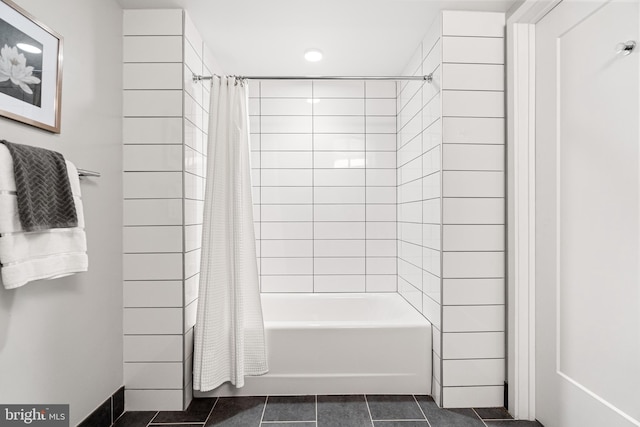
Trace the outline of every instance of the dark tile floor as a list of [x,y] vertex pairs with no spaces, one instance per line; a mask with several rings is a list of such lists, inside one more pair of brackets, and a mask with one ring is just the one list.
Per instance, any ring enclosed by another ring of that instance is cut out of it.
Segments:
[[538,422],[514,421],[504,408],[471,408],[446,410],[438,407],[430,396],[396,395],[351,395],[335,396],[319,395],[313,396],[223,397],[219,398],[195,399],[187,411],[179,412],[127,412],[116,422],[115,427],[208,427],[212,426],[231,427],[417,427],[543,427]]

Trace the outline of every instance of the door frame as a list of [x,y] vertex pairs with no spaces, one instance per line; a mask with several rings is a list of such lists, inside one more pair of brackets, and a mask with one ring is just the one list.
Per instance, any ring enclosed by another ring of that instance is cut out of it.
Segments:
[[563,0],[525,0],[506,20],[506,47],[507,159],[506,201],[507,227],[507,360],[508,410],[516,419],[535,420],[536,411],[535,392],[535,182],[535,67],[536,60],[535,45],[535,24]]

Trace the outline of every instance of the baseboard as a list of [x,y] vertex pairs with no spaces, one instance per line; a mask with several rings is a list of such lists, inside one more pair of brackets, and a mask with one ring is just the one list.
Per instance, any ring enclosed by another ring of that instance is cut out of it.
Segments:
[[124,398],[125,400],[124,386],[115,392],[104,402],[82,421],[76,427],[111,427],[115,422],[124,412],[125,405]]

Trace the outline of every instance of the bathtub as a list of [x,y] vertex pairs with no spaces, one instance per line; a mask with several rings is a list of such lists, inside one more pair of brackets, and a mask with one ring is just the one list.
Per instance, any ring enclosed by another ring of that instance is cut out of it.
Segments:
[[212,391],[204,393],[194,392],[196,397],[219,396],[338,394],[431,394],[432,345],[430,323],[399,295],[378,293],[374,294],[262,294],[262,302],[270,372],[260,377],[246,377],[244,387],[238,389],[227,383]]

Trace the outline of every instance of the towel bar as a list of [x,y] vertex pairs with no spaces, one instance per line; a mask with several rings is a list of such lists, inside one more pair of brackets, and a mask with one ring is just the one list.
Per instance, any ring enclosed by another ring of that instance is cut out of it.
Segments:
[[77,168],[78,174],[78,176],[81,177],[99,177],[101,176],[100,172],[91,171],[89,170]]

